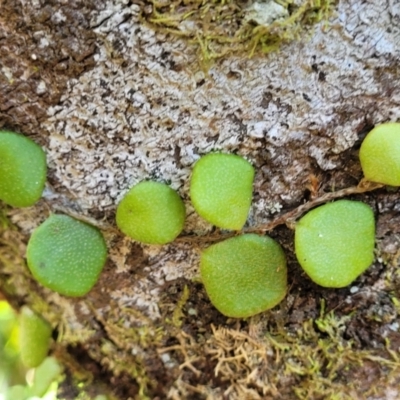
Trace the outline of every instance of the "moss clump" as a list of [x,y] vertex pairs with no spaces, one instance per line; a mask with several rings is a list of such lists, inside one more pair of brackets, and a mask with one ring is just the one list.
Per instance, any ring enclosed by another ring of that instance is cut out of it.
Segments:
[[142,17],[157,29],[165,32],[169,32],[198,44],[202,61],[205,62],[234,53],[246,53],[251,56],[257,52],[266,53],[276,50],[282,43],[286,43],[298,38],[301,31],[326,18],[330,14],[336,0],[304,0],[295,3],[291,0],[276,0],[268,2],[250,2],[233,0],[218,0],[214,1],[194,0],[185,1],[179,0],[152,0],[153,7],[151,13],[145,13],[144,9]]
[[[322,312],[320,317],[303,321],[294,331],[290,332],[287,327],[274,327],[269,320],[267,333],[261,334],[258,338],[254,338],[255,324],[249,335],[246,331],[212,326],[213,334],[207,342],[206,351],[203,346],[199,346],[199,353],[205,351],[208,365],[216,361],[215,371],[218,371],[218,377],[230,387],[225,389],[231,399],[296,399],[307,400],[311,399],[350,400],[357,398],[386,398],[384,394],[388,387],[398,387],[398,378],[400,370],[400,364],[397,354],[390,350],[389,343],[381,348],[360,349],[355,342],[346,338],[346,331],[355,315],[340,316],[332,311],[326,314]],[[207,387],[198,385],[195,390],[203,389],[207,395]],[[368,382],[379,382],[379,385],[371,384],[364,385]],[[370,381],[364,378],[359,377],[369,376]]]

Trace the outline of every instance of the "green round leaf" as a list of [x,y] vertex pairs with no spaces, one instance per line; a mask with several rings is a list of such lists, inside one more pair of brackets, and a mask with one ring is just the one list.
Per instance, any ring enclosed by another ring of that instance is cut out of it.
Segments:
[[52,329],[48,322],[28,308],[29,307],[23,306],[19,318],[19,342],[21,359],[24,365],[29,368],[34,368],[41,364],[46,357],[49,349]]
[[30,394],[32,398],[34,396],[39,397],[43,397],[46,393],[50,387],[53,382],[57,380],[62,372],[62,368],[58,362],[54,357],[48,357],[36,368],[32,386],[30,388]]
[[373,212],[369,206],[361,202],[345,200],[342,200],[326,204],[309,212],[297,222],[295,230],[295,250],[298,261],[304,270],[314,282],[325,287],[341,288],[347,286],[369,267],[373,261],[374,257],[375,222]]
[[8,131],[0,131],[0,200],[14,207],[25,207],[32,206],[41,196],[43,191],[46,178],[47,167],[45,154],[41,147],[27,137]]
[[65,215],[52,215],[34,231],[29,241],[27,249],[27,257],[28,267],[37,281],[44,286],[61,294],[69,296],[84,296],[96,283],[105,263],[107,255],[107,248],[103,237],[97,228]]
[[199,215],[209,222],[224,229],[241,230],[246,221],[251,203],[252,195],[252,189],[254,177],[254,169],[249,162],[239,156],[228,154],[216,153],[206,155],[196,162],[192,174],[190,186],[190,192],[191,200],[196,211]]
[[359,155],[362,169],[365,177],[367,180],[393,186],[400,186],[400,123],[385,123],[375,127],[372,131],[368,133],[361,146]]
[[168,186],[164,184],[151,181],[144,181],[134,186],[124,197],[117,207],[116,220],[117,225],[122,232],[133,239],[144,243],[153,244],[164,244],[172,241],[179,235],[183,228],[185,220],[185,207],[182,200],[176,192]]
[[20,385],[16,385],[9,387],[6,393],[5,399],[8,400],[26,400],[30,398],[30,389],[28,386]]
[[230,317],[243,318],[257,314],[273,307],[284,298],[287,288],[287,271],[285,255],[280,245],[268,236],[260,236],[253,234],[246,234],[223,241],[207,248],[201,253],[200,269],[202,281],[213,305],[223,314]]

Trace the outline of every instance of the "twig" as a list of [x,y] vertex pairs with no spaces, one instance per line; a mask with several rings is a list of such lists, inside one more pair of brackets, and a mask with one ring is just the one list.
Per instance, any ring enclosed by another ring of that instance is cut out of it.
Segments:
[[272,230],[280,225],[286,224],[290,229],[294,229],[295,221],[304,214],[304,213],[317,206],[339,198],[355,194],[359,194],[378,189],[384,186],[384,185],[363,180],[358,185],[325,194],[313,200],[301,205],[294,209],[279,216],[275,219],[267,223],[253,227],[246,228],[240,231],[199,236],[182,236],[177,239],[177,241],[201,243],[214,242],[226,239],[244,233],[264,233]]
[[315,207],[333,200],[355,194],[365,193],[383,187],[384,185],[363,180],[358,184],[360,185],[342,189],[334,192],[325,193],[325,194],[294,209],[280,216],[276,219],[266,224],[254,227],[247,228],[242,231],[246,233],[257,232],[266,232],[271,230],[280,225],[286,224],[289,228],[294,229],[295,221],[306,212]]

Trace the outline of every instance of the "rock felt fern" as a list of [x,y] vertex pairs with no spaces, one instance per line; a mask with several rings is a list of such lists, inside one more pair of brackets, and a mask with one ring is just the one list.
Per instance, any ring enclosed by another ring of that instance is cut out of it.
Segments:
[[27,258],[28,266],[32,274],[39,283],[48,288],[66,296],[82,296],[89,292],[96,283],[105,263],[107,255],[107,248],[102,235],[98,229],[87,224],[65,215],[52,215],[34,231],[29,241],[27,249]]
[[45,154],[41,147],[25,136],[9,131],[0,131],[0,200],[14,207],[25,207],[32,206],[41,196],[43,191],[46,178],[47,167]]
[[153,244],[165,244],[172,241],[179,235],[183,228],[185,220],[185,207],[182,200],[176,192],[165,184],[149,181],[145,181],[136,185],[127,193],[118,206],[116,216],[116,221],[117,225],[122,232],[133,239],[144,243]]
[[[211,246],[202,252],[200,269],[203,282],[211,301],[218,310],[226,316],[241,318],[248,317],[273,307],[285,297],[287,283],[286,260],[281,247],[269,237],[246,233]],[[295,230],[295,249],[299,263],[314,282],[324,287],[343,287],[348,285],[369,267],[373,260],[375,224],[372,210],[364,203],[342,200],[321,206],[309,212],[297,222]],[[66,216],[52,215],[33,234],[28,244],[27,255],[28,265],[33,275],[42,285],[67,296],[81,296],[87,293],[96,282],[106,260],[106,247],[102,235],[96,228]],[[203,157],[195,164],[190,182],[190,196],[195,209],[202,218],[222,229],[241,230],[245,224],[251,203],[254,169],[244,158],[231,154],[213,153]],[[116,222],[122,232],[135,240],[150,244],[165,244],[173,241],[182,231],[185,220],[185,206],[178,194],[165,184],[149,181],[135,185],[125,196],[117,207]],[[4,130],[0,135],[0,199],[12,205],[30,205],[39,198],[44,184],[46,167],[44,154],[40,147],[24,137]],[[360,159],[366,180],[400,187],[400,124],[388,123],[377,127],[369,134],[361,146]],[[360,191],[360,187],[323,195],[325,201]],[[22,162],[16,155],[20,144],[24,158],[33,160],[31,164]],[[280,216],[275,226],[286,221],[285,216]],[[298,216],[292,212],[287,213],[287,220]],[[256,231],[270,230],[264,226]],[[299,215],[306,209],[300,207]]]
[[213,305],[223,314],[230,317],[243,318],[248,317],[272,308],[282,300],[286,294],[287,286],[287,271],[285,255],[280,245],[268,236],[259,236],[255,234],[247,234],[229,239],[209,247],[201,253],[200,269],[202,281]]
[[358,201],[341,200],[318,207],[309,212],[297,222],[295,230],[295,250],[298,261],[304,270],[314,282],[325,287],[339,288],[347,286],[370,266],[374,258],[374,247],[375,225],[373,212],[369,206]]
[[375,127],[366,137],[363,142],[360,149],[360,160],[364,175],[367,180],[393,186],[400,186],[400,123],[385,123]]
[[220,228],[226,229],[241,230],[246,221],[251,203],[252,195],[252,189],[254,177],[254,169],[251,164],[241,157],[230,154],[215,153],[204,156],[195,164],[191,178],[190,191],[191,200],[197,213],[206,220]]
[[51,334],[52,330],[48,322],[28,308],[25,305],[21,310],[19,317],[19,344],[21,360],[26,367],[33,368],[41,364],[46,357],[49,349]]

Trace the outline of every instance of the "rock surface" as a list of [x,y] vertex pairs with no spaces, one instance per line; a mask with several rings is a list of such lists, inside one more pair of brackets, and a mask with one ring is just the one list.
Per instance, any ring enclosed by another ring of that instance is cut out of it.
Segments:
[[[372,267],[349,288],[332,291],[315,286],[302,273],[293,255],[293,232],[281,227],[270,233],[288,251],[290,283],[288,298],[276,310],[242,322],[223,317],[209,303],[198,277],[198,250],[205,243],[192,238],[161,247],[140,245],[116,232],[114,220],[116,205],[133,184],[147,178],[170,184],[184,199],[188,213],[184,236],[210,234],[214,229],[194,213],[188,194],[191,167],[200,156],[215,150],[240,154],[256,167],[254,198],[247,226],[257,226],[321,193],[358,184],[362,176],[357,154],[361,141],[372,127],[384,121],[400,121],[400,3],[390,0],[340,0],[331,18],[277,52],[250,58],[238,55],[219,60],[206,72],[200,66],[195,46],[168,34],[155,31],[140,19],[144,4],[127,0],[83,1],[2,0],[0,22],[0,126],[23,133],[42,145],[48,156],[49,176],[43,200],[34,208],[5,211],[19,230],[2,232],[2,243],[17,243],[18,255],[5,246],[7,258],[17,260],[13,268],[0,257],[0,289],[16,307],[26,303],[49,319],[59,335],[55,353],[78,363],[89,393],[96,394],[90,383],[101,381],[104,388],[122,399],[134,398],[209,399],[323,398],[339,391],[346,398],[363,398],[365,390],[386,378],[369,398],[398,398],[398,377],[385,373],[400,368],[390,353],[400,350],[399,316],[400,276],[397,271],[400,252],[399,191],[383,189],[354,197],[373,206],[377,219],[377,257]],[[109,262],[95,289],[82,299],[67,299],[41,287],[29,277],[22,260],[28,235],[49,214],[48,209],[80,217],[103,228],[110,250]],[[337,370],[322,364],[314,370],[300,354],[304,350],[317,363],[329,363],[329,351],[334,351]],[[77,389],[64,384],[64,398],[74,398]],[[338,347],[318,347],[328,337]],[[12,282],[11,294],[4,282]]]

